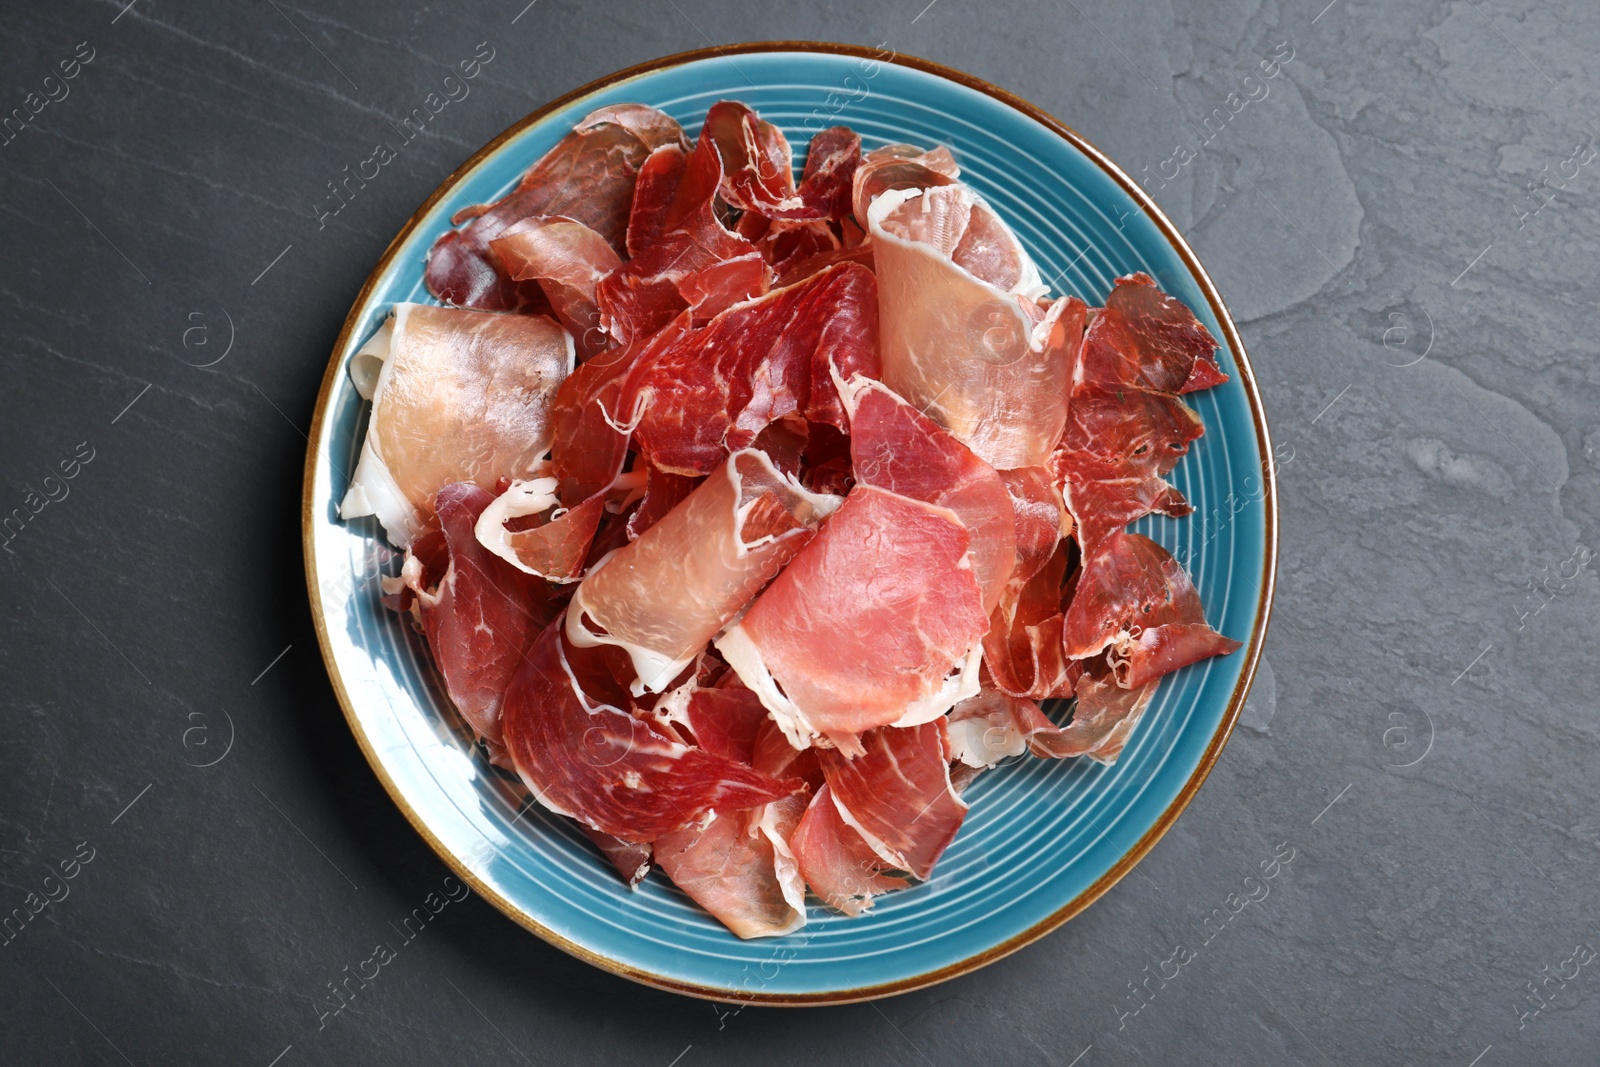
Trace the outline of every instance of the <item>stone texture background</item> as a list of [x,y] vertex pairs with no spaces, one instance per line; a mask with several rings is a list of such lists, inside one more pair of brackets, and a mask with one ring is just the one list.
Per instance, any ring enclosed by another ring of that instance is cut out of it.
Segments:
[[[1592,162],[1600,6],[1525,0],[1045,1],[895,0],[877,4],[481,0],[477,3],[67,1],[4,5],[0,110],[10,112],[86,40],[94,59],[0,156],[0,511],[10,511],[85,442],[93,457],[0,556],[0,906],[9,911],[87,841],[72,889],[0,950],[6,1063],[710,1063],[1321,1064],[1592,1064],[1600,1042],[1600,965],[1557,979],[1597,928],[1596,523],[1600,514],[1600,370],[1595,334],[1599,169]],[[313,1000],[448,873],[387,800],[342,724],[309,627],[298,542],[303,432],[328,350],[366,271],[412,208],[473,149],[551,96],[625,65],[710,42],[808,37],[888,46],[964,69],[1039,103],[1150,181],[1242,320],[1277,439],[1295,450],[1282,475],[1283,547],[1275,623],[1244,723],[1194,805],[1133,875],[1056,935],[976,974],[885,1002],[806,1012],[750,1009],[734,1014],[607,977],[522,933],[479,899],[452,906],[349,1009],[319,1029]],[[481,40],[497,51],[485,73],[324,229],[311,205]],[[1294,51],[1278,78],[1181,167],[1179,149],[1280,44]],[[1276,852],[1295,856],[1208,944],[1201,923]],[[1180,945],[1197,954],[1138,1011],[1129,985],[1159,971]]]

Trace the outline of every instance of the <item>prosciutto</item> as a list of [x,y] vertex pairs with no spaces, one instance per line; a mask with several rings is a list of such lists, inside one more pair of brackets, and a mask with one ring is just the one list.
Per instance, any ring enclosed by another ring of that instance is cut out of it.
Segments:
[[926,881],[937,861],[956,834],[969,807],[953,789],[949,767],[952,756],[945,720],[939,718],[916,726],[876,728],[862,737],[861,752],[851,759],[838,750],[819,750],[818,757],[839,815],[886,864]]
[[879,856],[856,829],[844,820],[828,786],[824,784],[812,798],[790,841],[790,845],[805,883],[825,904],[852,917],[860,916],[870,910],[876,896],[909,886],[908,879],[892,873],[892,865]]
[[712,811],[739,811],[782,799],[803,785],[798,779],[778,779],[733,760],[671,738],[622,709],[626,695],[603,681],[611,668],[594,650],[574,649],[565,642],[563,620],[558,618],[534,641],[507,690],[502,710],[503,739],[517,772],[537,800],[548,809],[627,842],[648,843],[696,824]]
[[548,625],[555,613],[541,583],[521,573],[483,550],[474,534],[475,521],[492,499],[490,494],[466,482],[446,486],[436,498],[444,548],[442,573],[437,561],[429,568],[419,553],[409,555],[401,577],[413,595],[424,632],[453,704],[494,755],[501,750],[500,712],[504,694],[531,640]]
[[425,279],[430,293],[450,304],[487,310],[513,311],[543,302],[538,283],[510,279],[490,249],[490,243],[516,222],[537,216],[566,216],[598,233],[619,255],[625,248],[625,234],[639,168],[654,149],[687,145],[680,126],[662,112],[642,105],[624,104],[602,108],[589,114],[529,170],[511,192],[493,204],[464,208],[451,220],[460,227],[439,237],[430,251]]
[[1108,536],[1094,555],[1087,557],[1064,618],[1064,645],[1067,656],[1081,660],[1107,652],[1118,686],[1135,690],[1165,674],[1209,656],[1229,654],[1241,644],[1216,632],[1205,621],[1201,600],[1186,570],[1161,545],[1142,535],[1120,532]]
[[581,647],[608,645],[625,650],[632,662],[638,690],[658,692],[671,683],[716,634],[757,595],[766,583],[810,541],[819,523],[839,505],[837,498],[813,494],[774,468],[764,453],[748,450],[732,454],[723,467],[638,538],[589,571],[574,594],[566,622],[568,638]]
[[552,440],[551,410],[554,395],[574,366],[572,337],[548,316],[510,315],[401,303],[351,362],[351,377],[362,396],[373,401],[369,425],[351,485],[341,505],[341,518],[376,515],[392,543],[402,547],[435,524],[434,497],[444,486],[461,481],[492,490],[500,480],[526,477],[538,467]]
[[816,537],[785,568],[738,622],[717,639],[716,646],[747,687],[754,690],[795,747],[804,749],[820,737],[850,756],[864,752],[859,733],[882,725],[917,725],[937,718],[956,702],[976,691],[981,638],[988,624],[969,556],[970,536],[954,511],[866,485],[857,485]]
[[876,285],[872,273],[856,265],[844,263],[721,313],[702,329],[688,331],[641,372],[642,415],[635,434],[638,448],[657,469],[690,476],[708,473],[731,451],[749,446],[769,424],[792,415],[844,429],[846,422],[832,374],[878,376]]
[[610,346],[609,338],[601,325],[596,293],[599,281],[621,266],[622,260],[604,236],[579,221],[562,216],[534,216],[512,224],[488,244],[505,274],[516,282],[537,281],[555,315],[575,340],[579,360],[587,359]]
[[[896,189],[880,194],[866,210],[878,280],[884,382],[951,432],[996,469],[1044,465],[1059,440],[1066,421],[1069,378],[1081,337],[1083,304],[1066,297],[1043,314],[1034,299],[1045,291],[1034,267],[1013,235],[965,185],[952,184],[920,189]],[[965,266],[956,254],[971,251]],[[982,269],[994,282],[968,268]]]
[[969,533],[969,560],[972,573],[981,589],[985,611],[993,611],[1017,564],[1017,528],[1011,497],[1001,476],[968,448],[881,383],[856,374],[838,388],[849,415],[853,472],[859,484],[869,485],[952,510]]
[[846,916],[866,914],[882,895],[931,878],[967,814],[966,787],[1010,759],[1117,760],[1133,740],[1166,673],[1239,646],[1208,625],[1192,579],[1163,549],[1123,527],[1153,510],[1179,516],[1189,505],[1166,478],[1205,428],[1184,397],[1226,380],[1211,333],[1145,274],[1120,277],[1102,309],[1067,295],[1053,300],[1018,236],[966,180],[950,151],[891,144],[863,154],[860,135],[841,125],[815,134],[798,175],[785,132],[738,101],[715,103],[692,143],[668,115],[636,104],[593,111],[497,202],[461,211],[428,255],[426,285],[450,307],[402,304],[351,361],[350,376],[374,408],[343,514],[376,515],[405,560],[381,601],[421,630],[447,692],[490,763],[516,774],[542,807],[573,820],[630,889],[656,871],[740,939],[787,935],[806,925],[807,893]]
[[1179,395],[1228,380],[1215,361],[1216,340],[1182,303],[1161,292],[1148,275],[1140,273],[1118,279],[1104,309],[1098,312],[1084,335],[1081,357],[1074,368],[1067,422],[1060,446],[1049,462],[1078,526],[1078,537],[1086,553],[1094,553],[1107,536],[1141,516],[1155,512],[1176,517],[1192,512],[1184,497],[1164,479],[1205,429],[1197,414],[1179,399]]

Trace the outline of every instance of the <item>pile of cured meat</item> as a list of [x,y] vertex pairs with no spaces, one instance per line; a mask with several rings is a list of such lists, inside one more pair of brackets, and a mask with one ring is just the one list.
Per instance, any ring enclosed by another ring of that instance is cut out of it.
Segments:
[[[647,106],[610,106],[585,117],[499,202],[462,211],[428,256],[427,285],[445,306],[401,304],[352,361],[351,375],[373,412],[343,516],[374,515],[406,557],[384,600],[423,631],[450,697],[495,763],[515,771],[544,807],[575,820],[632,885],[655,866],[741,938],[786,933],[804,925],[806,893],[855,916],[878,895],[927,878],[964,819],[966,784],[1005,757],[1117,759],[1165,673],[1238,646],[1209,627],[1190,577],[1162,547],[1123,528],[1139,516],[1190,510],[1165,477],[1204,428],[1181,395],[1225,381],[1208,330],[1143,274],[1120,278],[1101,309],[1048,291],[1011,229],[966,183],[949,151],[892,145],[864,153],[853,130],[833,127],[813,138],[797,183],[784,134],[738,102],[717,103],[692,143],[673,119]],[[1064,726],[1040,711],[1048,698],[1074,699]]]

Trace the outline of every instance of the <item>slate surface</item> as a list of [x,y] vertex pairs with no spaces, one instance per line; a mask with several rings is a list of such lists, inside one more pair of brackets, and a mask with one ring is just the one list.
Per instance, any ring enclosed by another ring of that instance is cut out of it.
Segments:
[[[0,653],[0,907],[15,908],[64,862],[70,890],[0,947],[5,1063],[676,1063],[1357,1064],[1592,1064],[1600,1042],[1600,965],[1581,966],[1597,928],[1596,524],[1600,509],[1600,365],[1595,356],[1597,169],[1591,163],[1600,7],[1510,0],[1004,3],[657,3],[179,3],[9,3],[0,22],[0,111],[9,114],[66,62],[77,74],[0,154],[0,512],[56,494],[5,547]],[[972,976],[881,1003],[815,1011],[725,1010],[614,980],[525,935],[479,899],[451,905],[346,1011],[320,1020],[314,1002],[447,875],[381,791],[342,723],[316,649],[302,585],[298,519],[303,433],[328,350],[365,273],[412,208],[475,147],[551,96],[622,66],[716,40],[830,38],[924,55],[990,80],[1065,118],[1156,190],[1241,318],[1277,437],[1295,450],[1285,469],[1278,616],[1245,721],[1195,804],[1133,875],[1060,933]],[[483,40],[496,52],[474,87],[323,227],[314,204]],[[1282,45],[1294,54],[1272,81],[1244,80]]]

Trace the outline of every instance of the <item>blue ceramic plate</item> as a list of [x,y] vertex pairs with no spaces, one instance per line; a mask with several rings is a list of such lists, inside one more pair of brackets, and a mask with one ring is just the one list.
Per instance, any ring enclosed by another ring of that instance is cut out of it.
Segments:
[[[1242,706],[1264,637],[1275,563],[1275,502],[1267,432],[1245,351],[1215,289],[1175,229],[1125,175],[1078,135],[1040,110],[975,79],[920,61],[836,45],[779,42],[690,53],[623,71],[562,98],[514,125],[452,175],[402,229],[365,285],[344,326],[318,399],[305,476],[304,537],[311,607],[329,674],[353,731],[386,789],[427,841],[470,885],[531,931],[587,961],[650,985],[721,1000],[787,1004],[846,1002],[922,987],[979,967],[1041,936],[1083,909],[1125,874],[1172,823],[1215,762]],[[882,898],[869,916],[851,920],[814,905],[804,930],[776,939],[741,942],[658,874],[630,892],[574,827],[530,804],[524,787],[488,765],[451,709],[420,638],[379,605],[376,574],[398,569],[373,519],[342,523],[336,514],[365,431],[365,407],[345,373],[348,359],[397,301],[430,301],[422,280],[426,253],[458,208],[494,200],[586,113],[607,103],[640,102],[662,108],[694,135],[712,102],[740,99],[783,128],[799,154],[817,129],[842,122],[859,131],[867,148],[891,142],[949,146],[970,182],[1016,230],[1056,289],[1101,304],[1118,275],[1143,270],[1191,307],[1222,342],[1219,361],[1232,381],[1189,398],[1207,427],[1171,479],[1197,508],[1190,519],[1146,519],[1137,526],[1189,564],[1213,625],[1246,647],[1169,676],[1117,765],[1022,759],[982,777],[969,792],[971,814],[929,883]]]

